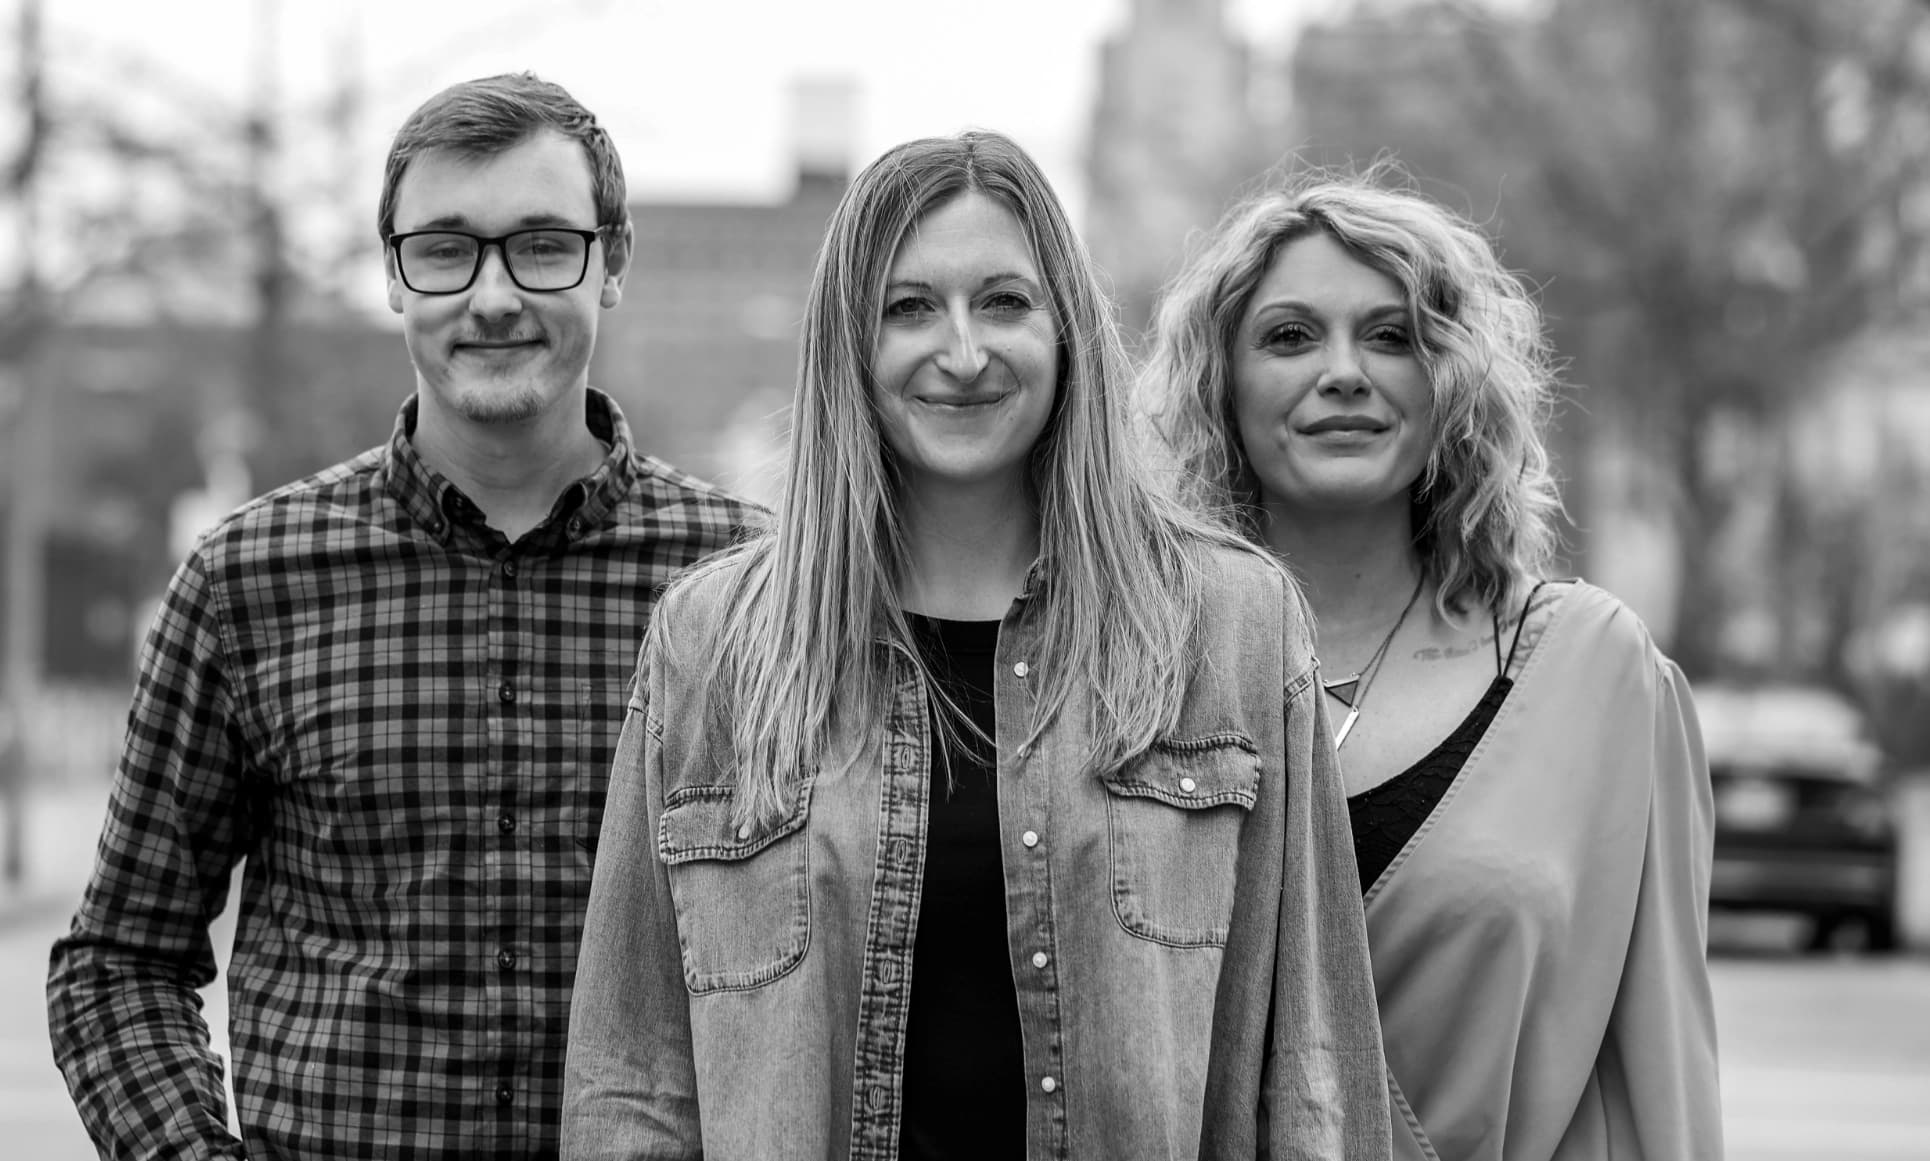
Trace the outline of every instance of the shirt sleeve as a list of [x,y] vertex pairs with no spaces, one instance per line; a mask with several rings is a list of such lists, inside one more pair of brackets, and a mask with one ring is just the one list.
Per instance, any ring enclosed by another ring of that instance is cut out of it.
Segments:
[[663,704],[657,643],[662,635],[662,608],[643,653],[613,765],[573,991],[564,1085],[561,1154],[564,1161],[601,1161],[700,1158],[702,1154],[689,1012],[675,915],[667,873],[656,844],[662,799],[662,727],[649,707]]
[[1262,1156],[1295,1161],[1373,1161],[1390,1157],[1391,1141],[1386,1066],[1342,777],[1304,631],[1311,620],[1301,600],[1297,619],[1289,615],[1288,658],[1303,662],[1303,671],[1285,690],[1288,787],[1278,939],[1273,984],[1271,1044],[1263,1075],[1264,1121]]
[[1653,733],[1653,781],[1640,886],[1630,946],[1598,1064],[1612,1159],[1721,1158],[1722,1147],[1714,1008],[1706,960],[1707,920],[1713,845],[1713,806],[1710,776],[1698,724],[1684,678],[1674,664],[1663,659],[1659,669]]
[[226,903],[229,877],[249,841],[243,798],[243,766],[214,593],[198,554],[177,570],[143,646],[125,740],[92,873],[70,931],[53,946],[48,984],[49,1026],[54,1052],[84,1124],[101,1154],[130,1159],[185,1155],[242,1159],[244,1147],[228,1132],[222,1063],[212,1049],[198,991],[217,977],[209,925]]

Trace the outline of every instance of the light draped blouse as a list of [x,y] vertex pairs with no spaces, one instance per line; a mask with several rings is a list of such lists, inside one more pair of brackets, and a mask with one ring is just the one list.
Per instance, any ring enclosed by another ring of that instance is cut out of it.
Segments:
[[1713,822],[1710,780],[1687,683],[1630,610],[1601,589],[1580,582],[1546,587],[1532,614],[1539,638],[1495,718],[1447,794],[1365,895],[1369,942],[1389,1067],[1395,1156],[1413,1161],[1716,1161],[1722,1152],[1713,1008],[1705,955]]

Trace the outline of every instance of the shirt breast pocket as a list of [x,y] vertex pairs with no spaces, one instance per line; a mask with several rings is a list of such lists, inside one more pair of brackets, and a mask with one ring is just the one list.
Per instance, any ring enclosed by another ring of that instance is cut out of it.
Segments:
[[1249,738],[1224,734],[1188,741],[1162,741],[1103,782],[1108,795],[1109,856],[1115,914],[1126,933],[1173,947],[1220,947],[1226,943],[1232,912],[1241,831],[1256,799],[1260,776],[1260,761]]
[[760,830],[735,826],[731,818],[733,796],[728,786],[685,786],[670,792],[660,822],[658,840],[674,903],[686,985],[691,994],[754,989],[782,977],[803,961],[810,935],[806,822],[811,787],[806,779],[791,815],[775,828]]

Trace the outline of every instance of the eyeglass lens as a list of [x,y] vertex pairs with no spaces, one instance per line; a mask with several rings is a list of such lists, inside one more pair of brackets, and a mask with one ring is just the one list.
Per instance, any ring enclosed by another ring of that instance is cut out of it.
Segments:
[[[588,242],[581,234],[563,230],[535,229],[513,233],[503,238],[501,248],[510,274],[516,283],[528,290],[565,290],[579,283],[586,270]],[[462,232],[417,233],[398,240],[397,250],[407,284],[423,293],[459,291],[467,287],[479,270],[482,240]]]

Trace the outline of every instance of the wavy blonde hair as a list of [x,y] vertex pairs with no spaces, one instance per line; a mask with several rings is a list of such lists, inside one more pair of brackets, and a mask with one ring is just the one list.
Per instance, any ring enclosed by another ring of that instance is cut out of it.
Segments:
[[1506,614],[1523,595],[1523,582],[1546,571],[1557,549],[1560,503],[1542,434],[1558,378],[1534,296],[1519,277],[1502,266],[1489,240],[1471,223],[1418,193],[1394,186],[1400,172],[1385,162],[1358,176],[1320,172],[1249,197],[1236,205],[1159,297],[1152,350],[1140,385],[1156,432],[1180,462],[1180,491],[1198,508],[1218,515],[1251,539],[1262,540],[1264,515],[1258,481],[1238,435],[1231,378],[1231,353],[1248,305],[1278,252],[1294,240],[1323,231],[1401,287],[1432,394],[1435,435],[1424,472],[1411,491],[1415,545],[1442,615],[1479,609]]
[[873,400],[871,372],[888,271],[903,239],[920,218],[972,191],[1011,211],[1027,237],[1057,324],[1060,376],[1050,416],[1029,461],[1029,485],[1038,507],[1041,555],[1029,599],[1042,603],[1042,695],[1026,728],[1029,740],[1076,701],[1089,707],[1092,729],[1090,765],[1097,773],[1117,768],[1172,728],[1195,663],[1202,544],[1241,542],[1165,496],[1142,473],[1126,414],[1132,382],[1111,310],[1089,257],[1042,172],[1013,141],[996,133],[975,131],[902,143],[871,163],[855,179],[832,216],[807,297],[785,481],[765,534],[701,568],[668,592],[656,618],[674,618],[679,589],[723,571],[731,576],[705,694],[707,728],[727,734],[736,772],[735,818],[761,828],[786,817],[803,773],[824,756],[834,729],[881,729],[894,655],[924,667],[898,599],[908,560],[892,462]]

